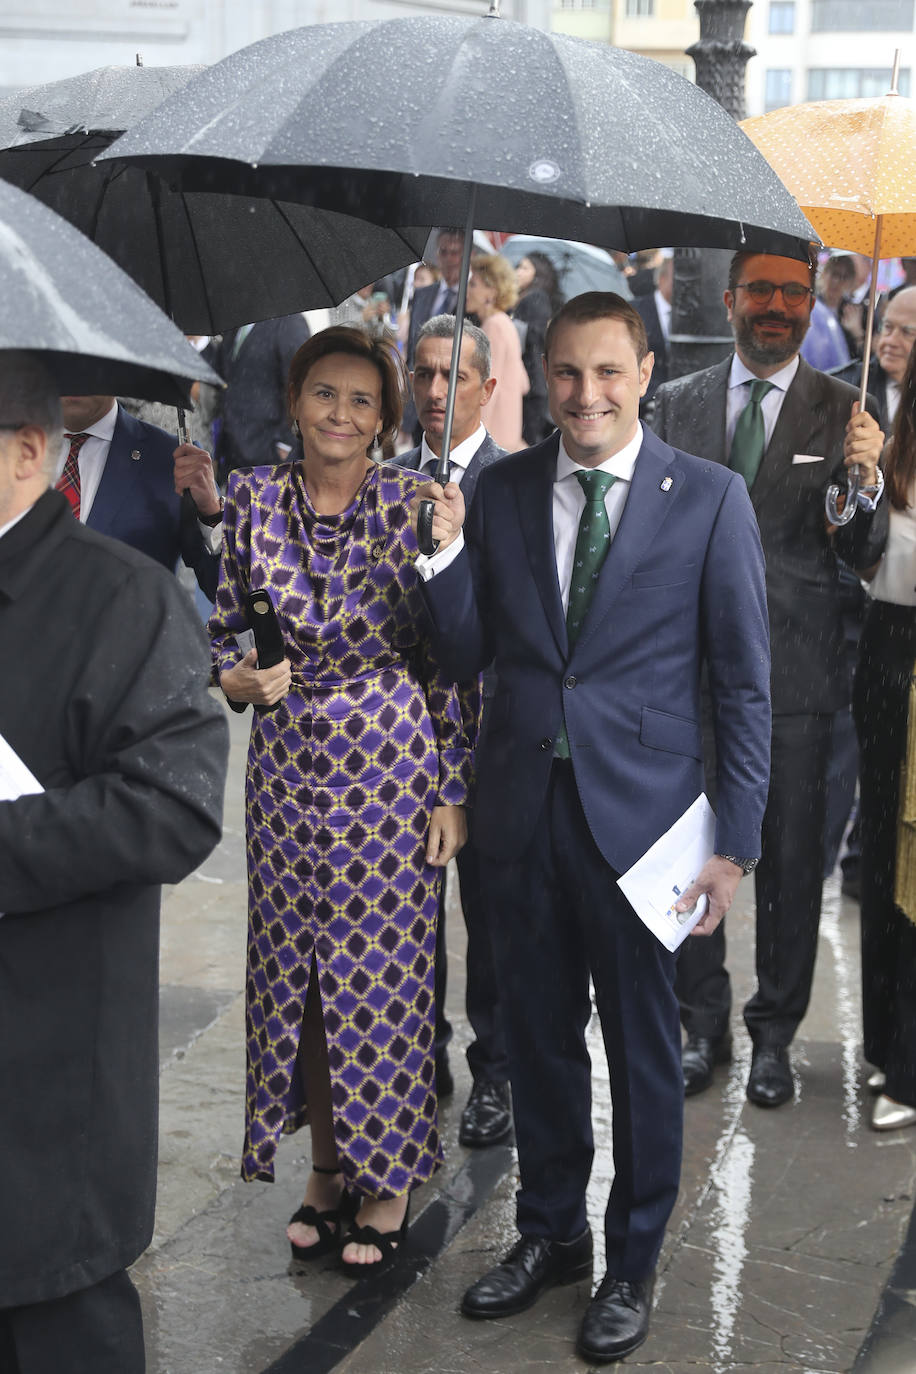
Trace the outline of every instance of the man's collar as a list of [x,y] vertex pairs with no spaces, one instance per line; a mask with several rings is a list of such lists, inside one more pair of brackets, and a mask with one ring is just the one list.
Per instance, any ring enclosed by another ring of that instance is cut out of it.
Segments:
[[96,437],[106,442],[111,442],[116,425],[118,416],[118,404],[116,400],[112,406],[98,421],[81,431],[66,430],[67,433],[79,432]]
[[11,530],[21,520],[26,516],[33,507],[34,503],[32,503],[11,520],[0,526],[0,539]]
[[[633,472],[643,441],[643,431],[641,422],[637,422],[637,433],[624,447],[597,466],[597,470],[613,474],[616,478],[628,481],[632,480]],[[556,480],[560,481],[576,471],[584,470],[583,465],[575,462],[568,454],[561,434],[559,440]]]
[[[799,355],[797,354],[782,368],[765,379],[773,386],[783,391],[788,389],[796,374],[799,364]],[[732,389],[745,383],[760,380],[755,374],[751,372],[735,352],[733,356],[729,376],[728,387]]]
[[[466,469],[488,435],[485,426],[481,423],[473,434],[459,444],[451,448],[449,458],[451,465]],[[438,457],[429,446],[424,432],[421,443],[420,468],[424,467],[429,462],[438,462]]]

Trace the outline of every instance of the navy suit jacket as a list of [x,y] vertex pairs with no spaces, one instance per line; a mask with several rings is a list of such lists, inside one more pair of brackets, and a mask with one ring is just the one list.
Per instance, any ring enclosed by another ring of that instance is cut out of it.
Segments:
[[173,481],[173,454],[177,444],[176,437],[159,428],[136,419],[119,404],[118,415],[102,477],[86,522],[87,526],[134,547],[174,572],[180,558],[195,571],[200,588],[211,602],[215,597],[219,568],[219,555],[209,551],[192,502],[175,493]]
[[[461,487],[466,507],[471,504],[481,471],[490,464],[506,456],[507,451],[495,443],[491,435],[487,433],[467,467],[461,482]],[[414,471],[420,471],[422,446],[418,446],[400,454],[392,461],[394,465]]]
[[744,481],[725,469],[669,447],[646,429],[622,517],[579,638],[570,650],[557,573],[551,515],[559,436],[488,467],[480,477],[465,525],[466,546],[449,567],[423,585],[441,660],[458,681],[467,678],[494,659],[498,686],[478,767],[475,838],[480,850],[494,858],[519,859],[530,841],[546,795],[555,739],[565,718],[578,792],[594,839],[612,870],[625,871],[703,791],[700,709],[700,668],[706,663],[714,699],[718,753],[718,852],[746,857],[758,855],[769,767],[769,661],[763,559],[756,522]]

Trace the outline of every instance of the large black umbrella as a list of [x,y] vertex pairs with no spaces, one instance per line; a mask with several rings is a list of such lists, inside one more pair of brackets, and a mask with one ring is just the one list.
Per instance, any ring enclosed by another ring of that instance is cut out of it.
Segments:
[[125,130],[183,87],[193,96],[206,67],[109,67],[57,82],[18,91],[0,100],[0,177],[32,193],[82,231],[117,262],[186,332],[205,334],[302,309],[337,305],[357,288],[421,257],[428,231],[393,230],[330,211],[265,199],[173,191],[150,171],[93,161]]
[[[764,249],[802,256],[814,232],[783,184],[734,122],[711,97],[661,64],[610,46],[547,33],[499,17],[495,2],[487,19],[425,17],[318,25],[273,36],[228,57],[196,79],[192,96],[179,93],[138,124],[105,155],[160,171],[187,188],[271,196],[357,213],[387,224],[483,224],[494,230],[520,229],[627,250],[664,244]],[[456,329],[441,467],[446,472],[460,333]],[[462,316],[471,236],[468,231],[456,314]],[[384,72],[383,97],[370,78]]]
[[180,406],[186,404],[191,383],[199,381],[220,385],[220,380],[167,317],[117,265],[74,228],[30,196],[0,180],[0,366],[3,351],[25,349],[37,353],[54,378],[61,394],[127,394]]

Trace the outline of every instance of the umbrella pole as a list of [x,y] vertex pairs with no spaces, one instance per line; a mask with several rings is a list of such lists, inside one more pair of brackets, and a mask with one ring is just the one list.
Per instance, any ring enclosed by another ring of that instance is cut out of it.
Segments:
[[[467,288],[476,212],[477,188],[475,184],[471,189],[465,228],[463,249],[455,312],[455,328],[453,338],[441,453],[433,479],[443,486],[448,482],[450,473],[449,459],[459,364],[463,335]],[[432,536],[434,501],[424,499],[418,509],[417,539],[421,553],[428,555],[434,554],[439,544]]]
[[[859,395],[859,411],[865,410],[877,291],[877,281],[880,256],[882,229],[882,218],[879,214],[876,218],[871,276],[863,350],[862,368]],[[829,485],[825,498],[825,508],[828,520],[832,525],[843,526],[853,519],[857,510],[861,476],[859,466],[855,465],[847,469],[847,487],[842,510],[839,505],[840,488],[836,483]]]

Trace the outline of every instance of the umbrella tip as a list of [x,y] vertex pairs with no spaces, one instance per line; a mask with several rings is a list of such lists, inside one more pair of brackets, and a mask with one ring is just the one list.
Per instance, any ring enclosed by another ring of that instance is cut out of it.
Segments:
[[501,0],[491,0],[489,9],[486,17],[495,18],[500,18],[500,6]]
[[136,53],[135,57],[136,61],[136,67],[143,67],[143,62],[141,54]]
[[899,48],[895,49],[892,72],[891,83],[891,87],[887,94],[899,94],[898,86],[901,51]]

